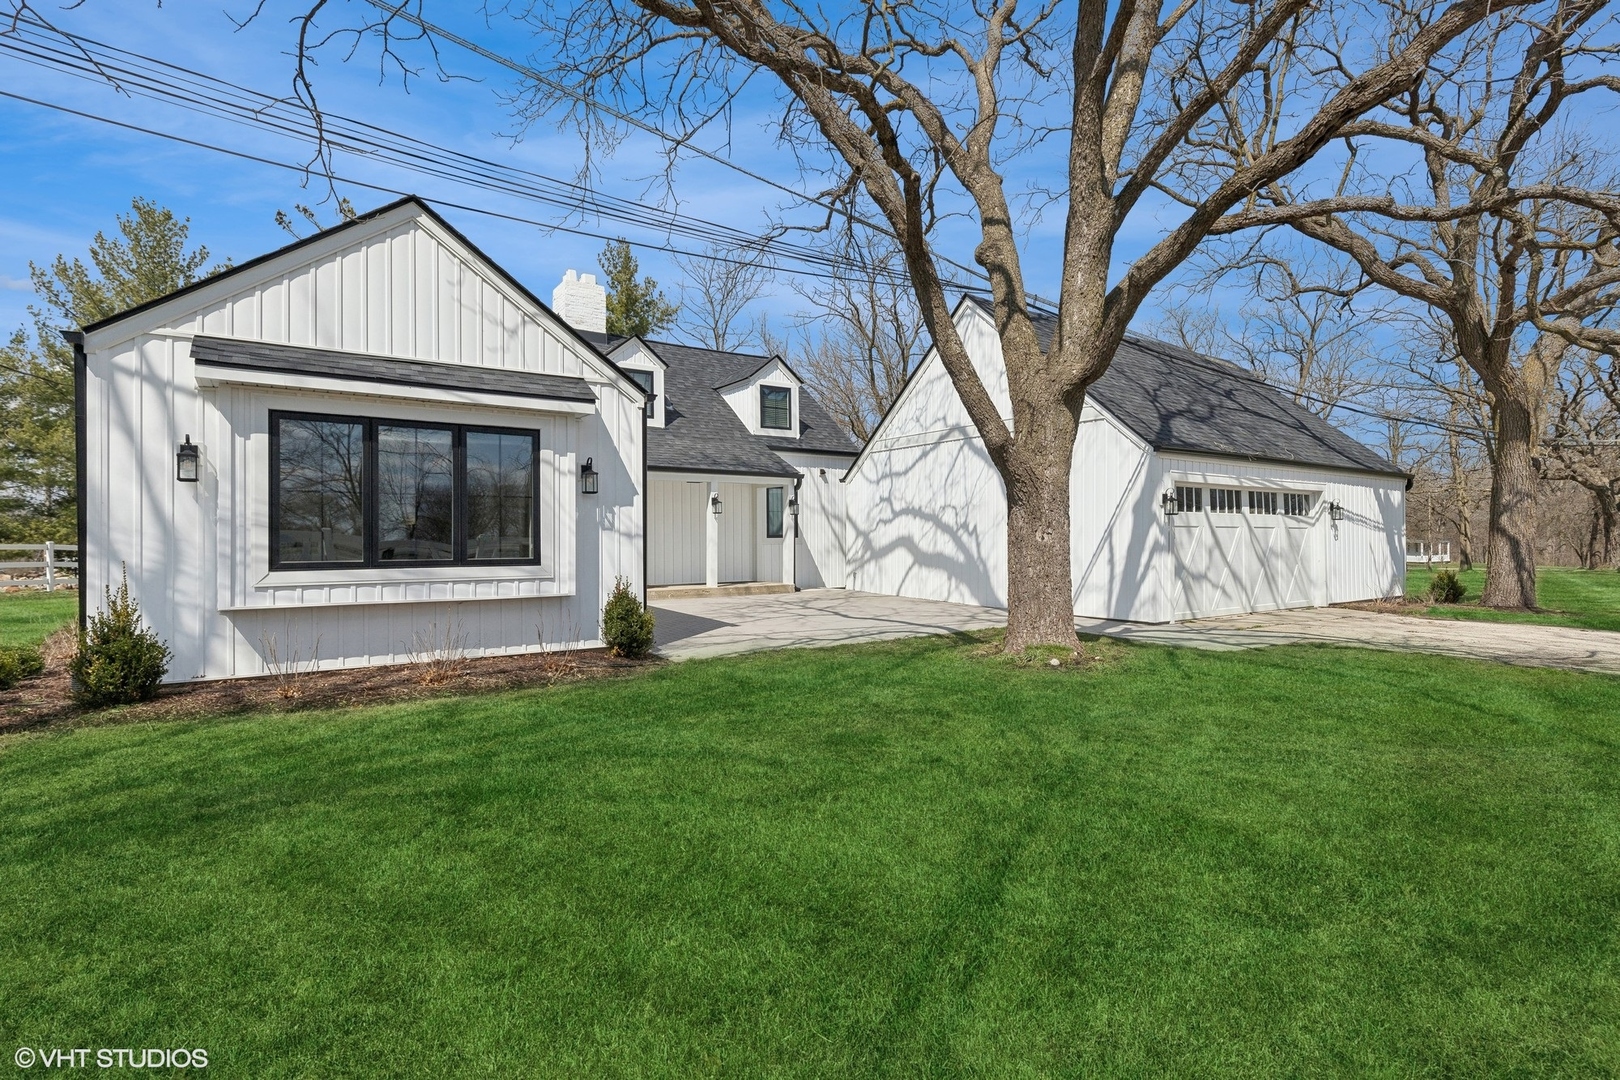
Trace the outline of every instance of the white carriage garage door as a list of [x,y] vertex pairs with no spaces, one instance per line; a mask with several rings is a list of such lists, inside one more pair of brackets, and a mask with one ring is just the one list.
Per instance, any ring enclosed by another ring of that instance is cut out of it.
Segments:
[[1319,500],[1312,494],[1177,485],[1178,513],[1171,519],[1176,573],[1175,618],[1183,619],[1312,605],[1321,571],[1316,523]]

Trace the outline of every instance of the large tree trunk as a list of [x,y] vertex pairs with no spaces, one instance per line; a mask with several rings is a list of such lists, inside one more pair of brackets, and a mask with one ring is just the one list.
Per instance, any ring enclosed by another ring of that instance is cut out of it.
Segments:
[[1537,525],[1535,501],[1537,474],[1532,460],[1534,423],[1530,406],[1502,388],[1492,388],[1495,439],[1487,555],[1487,578],[1481,604],[1498,609],[1532,609],[1536,607],[1536,555]]
[[1068,408],[1046,404],[1039,408],[1014,403],[1014,440],[1001,465],[1007,492],[1008,622],[1005,650],[1016,653],[1032,645],[1062,645],[1073,650],[1076,641],[1071,564],[1070,481],[1078,419]]

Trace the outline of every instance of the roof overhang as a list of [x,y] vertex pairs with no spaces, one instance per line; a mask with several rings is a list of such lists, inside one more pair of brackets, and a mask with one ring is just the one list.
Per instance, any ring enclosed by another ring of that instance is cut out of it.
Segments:
[[432,362],[200,335],[192,340],[191,353],[199,385],[250,385],[280,389],[386,397],[441,403],[583,415],[596,411],[596,396],[590,384],[579,378]]
[[769,473],[753,470],[700,469],[663,467],[648,465],[648,472],[659,474],[660,478],[696,483],[720,479],[730,483],[742,483],[751,481],[774,485],[799,478],[802,474],[796,470],[780,473]]

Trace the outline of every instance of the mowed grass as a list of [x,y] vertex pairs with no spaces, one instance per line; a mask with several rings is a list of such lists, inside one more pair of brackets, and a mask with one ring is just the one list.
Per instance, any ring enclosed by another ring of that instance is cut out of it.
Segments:
[[[1458,605],[1431,605],[1422,613],[1433,617],[1567,626],[1620,632],[1620,572],[1613,570],[1590,570],[1544,567],[1537,571],[1537,594],[1540,612],[1504,612],[1478,606],[1485,584],[1485,572],[1481,567],[1459,574],[1468,591],[1464,602]],[[1407,571],[1407,596],[1422,597],[1432,580],[1433,572],[1415,565]]]
[[48,593],[40,589],[28,589],[13,593],[0,593],[0,646],[37,645],[57,629],[72,622],[77,617],[78,593],[59,591]]
[[939,638],[686,663],[631,677],[549,690],[336,713],[93,727],[0,743],[0,1043],[16,1046],[207,1048],[211,1077],[1481,1076],[1610,1075],[1620,1060],[1620,678],[1307,646],[1228,654],[1117,646],[1121,659],[1087,671],[1018,668]]

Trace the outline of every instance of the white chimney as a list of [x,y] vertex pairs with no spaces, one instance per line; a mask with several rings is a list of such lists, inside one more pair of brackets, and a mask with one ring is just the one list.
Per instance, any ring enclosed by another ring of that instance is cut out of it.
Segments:
[[606,333],[606,299],[605,288],[597,283],[594,274],[578,274],[570,268],[552,294],[552,309],[566,322],[577,330]]

